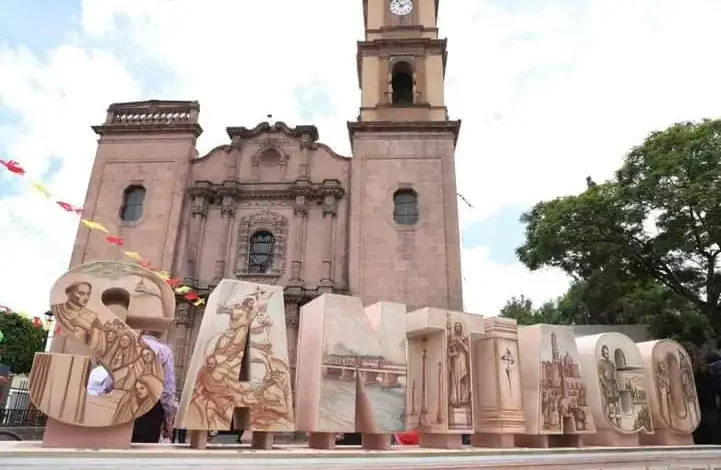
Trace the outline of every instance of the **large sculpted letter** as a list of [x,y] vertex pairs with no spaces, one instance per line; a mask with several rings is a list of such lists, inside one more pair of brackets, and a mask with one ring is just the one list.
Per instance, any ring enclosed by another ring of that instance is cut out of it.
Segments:
[[483,334],[473,344],[473,359],[475,366],[471,373],[474,378],[474,433],[471,437],[471,445],[478,447],[502,447],[506,448],[514,446],[514,435],[526,432],[519,362],[518,330],[515,320],[497,317],[483,318]]
[[248,412],[235,414],[235,427],[254,431],[254,446],[268,448],[272,443],[272,432],[291,432],[295,430],[282,287],[223,279],[210,295],[189,366],[175,426],[197,432],[191,432],[191,442],[194,447],[203,447],[207,430],[230,430],[236,408],[246,408]]
[[[160,363],[155,354],[123,320],[127,316],[128,321],[159,331],[165,330],[172,321],[175,307],[174,292],[157,275],[139,266],[118,262],[97,262],[73,268],[55,283],[51,293],[51,309],[65,339],[83,345],[92,356],[50,353],[36,353],[30,377],[30,397],[34,405],[49,417],[43,441],[45,446],[64,447],[127,448],[130,444],[133,421],[151,409],[158,400],[163,388],[163,375]],[[112,378],[112,387],[103,395],[96,396],[87,394],[87,385],[92,363],[91,359],[105,367]]]
[[[537,447],[572,447],[581,446],[581,434],[591,434],[596,432],[586,385],[586,376],[581,364],[572,327],[547,325],[534,325],[518,328],[520,351],[520,368],[522,376],[523,398],[527,429],[526,434],[517,436],[517,443],[522,446]],[[595,381],[596,374],[592,369],[590,376]]]
[[298,410],[297,423],[298,430],[311,433],[308,446],[316,448],[333,448],[337,433],[363,432],[363,447],[368,448],[387,448],[390,444],[389,433],[405,430],[406,373],[405,305],[382,301],[364,309],[359,298],[326,293],[301,307],[298,347],[297,384],[296,390]]
[[472,346],[475,339],[479,339],[483,332],[483,317],[432,308],[425,308],[408,313],[406,321],[409,361],[408,372],[409,388],[407,410],[407,427],[419,430],[421,447],[461,447],[461,434],[472,434],[474,430],[474,384],[473,379],[476,366]]
[[583,439],[585,445],[618,446],[634,446],[639,444],[639,432],[653,433],[653,427],[647,394],[648,388],[644,373],[644,363],[638,347],[631,339],[621,333],[604,333],[595,335],[575,338],[583,369],[587,375],[588,396],[597,430],[595,434],[586,435]]
[[688,353],[678,342],[668,339],[638,343],[644,362],[646,379],[649,388],[649,395],[652,414],[654,419],[655,433],[640,436],[641,443],[647,445],[684,445],[693,444],[692,432],[697,428],[700,422],[700,410],[691,361]]

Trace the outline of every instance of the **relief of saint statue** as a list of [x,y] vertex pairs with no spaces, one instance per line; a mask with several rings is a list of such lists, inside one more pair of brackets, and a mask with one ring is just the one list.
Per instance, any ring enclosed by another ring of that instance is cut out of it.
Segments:
[[464,336],[463,326],[461,322],[455,322],[452,328],[447,324],[448,336],[448,358],[449,380],[449,403],[451,407],[456,408],[465,407],[470,405],[471,393],[470,382],[471,384],[470,371],[470,346],[469,338]]

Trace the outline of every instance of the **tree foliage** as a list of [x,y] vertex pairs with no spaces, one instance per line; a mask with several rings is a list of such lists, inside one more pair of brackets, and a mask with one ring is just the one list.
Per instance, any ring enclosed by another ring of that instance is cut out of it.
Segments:
[[25,317],[15,314],[0,315],[0,330],[2,330],[5,336],[3,343],[0,343],[0,361],[9,366],[12,372],[16,374],[22,374],[30,372],[35,352],[44,350],[47,332],[41,328],[34,327],[32,321]]
[[589,307],[589,319],[601,318],[610,323],[638,321],[640,315],[654,314],[677,320],[693,315],[695,324],[709,324],[717,331],[721,331],[721,257],[721,120],[707,120],[697,123],[682,123],[652,134],[639,146],[631,150],[611,181],[591,185],[581,194],[540,202],[521,218],[526,225],[526,241],[517,251],[520,260],[532,270],[547,266],[559,267],[574,278],[579,287],[577,308]]

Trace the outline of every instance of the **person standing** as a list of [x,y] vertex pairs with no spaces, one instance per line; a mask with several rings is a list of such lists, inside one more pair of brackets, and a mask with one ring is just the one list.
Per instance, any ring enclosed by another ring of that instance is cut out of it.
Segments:
[[163,370],[164,384],[160,399],[150,411],[135,420],[132,442],[143,443],[158,443],[162,437],[167,440],[172,437],[173,425],[177,410],[174,356],[170,347],[161,340],[162,332],[145,331],[142,338],[145,343],[156,355]]

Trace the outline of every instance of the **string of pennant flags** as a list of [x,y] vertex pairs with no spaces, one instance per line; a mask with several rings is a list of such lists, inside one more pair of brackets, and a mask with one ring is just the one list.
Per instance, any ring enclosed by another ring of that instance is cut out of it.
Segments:
[[[54,198],[50,190],[41,182],[30,180],[28,185],[47,200],[51,201],[66,212],[80,217],[80,223],[91,231],[98,232],[103,235],[106,242],[121,249],[123,254],[141,266],[152,271],[170,286],[179,295],[197,307],[205,303],[205,299],[201,297],[198,293],[186,285],[181,278],[172,277],[171,273],[156,268],[137,251],[130,251],[126,246],[123,238],[112,234],[104,225],[96,221],[86,218],[83,208],[58,199]],[[25,170],[17,160],[0,160],[0,165],[9,172],[19,177],[27,177]],[[24,314],[4,305],[0,305],[0,314]],[[49,328],[49,322],[44,322],[36,315],[33,319],[33,326]]]

